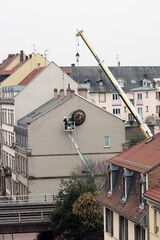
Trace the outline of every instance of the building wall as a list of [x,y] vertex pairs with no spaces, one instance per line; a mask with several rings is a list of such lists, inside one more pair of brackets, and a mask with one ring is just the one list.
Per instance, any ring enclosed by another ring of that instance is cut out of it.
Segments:
[[[160,230],[159,233],[156,234],[155,231],[155,224],[154,213],[154,209],[152,204],[150,202],[149,205],[149,236],[151,240],[160,240]],[[160,225],[160,212],[159,214],[159,227]]]
[[[111,234],[106,232],[106,228],[104,227],[104,240],[119,240],[119,214],[118,214],[114,212],[113,213],[113,236],[111,236]],[[135,225],[134,223],[128,220],[128,240],[135,240],[135,230],[134,232]],[[104,208],[104,217],[105,215],[105,206]],[[106,221],[105,223],[105,218],[104,220],[104,225],[105,227]]]
[[[155,115],[156,113],[156,91],[157,90],[153,89],[149,91],[140,91],[134,92],[134,97],[135,107],[138,113],[138,108],[142,108],[142,118],[145,122],[145,119],[149,116]],[[142,99],[141,103],[139,102],[138,101],[138,94],[141,93],[142,95]],[[148,107],[148,111],[147,109]]]
[[[91,160],[95,162],[102,161],[113,156],[122,151],[122,143],[124,143],[124,123],[119,119],[115,117],[103,110],[84,100],[79,97],[74,97],[69,101],[38,119],[28,126],[28,132],[29,146],[32,150],[32,154],[29,160],[29,175],[38,178],[53,177],[58,177],[59,179],[62,177],[70,176],[73,171],[81,164],[79,157],[71,141],[67,135],[68,133],[63,131],[63,124],[62,124],[64,116],[68,116],[73,110],[82,109],[86,114],[86,120],[81,126],[77,127],[75,132],[72,133],[81,151],[87,160]],[[111,137],[111,147],[107,148],[104,148],[103,141],[103,137],[106,135]],[[50,190],[50,182],[53,182],[53,178],[46,184],[45,188],[42,189],[42,181],[39,190],[42,193]],[[115,125],[117,129],[115,132]],[[98,115],[98,121],[96,120]]]
[[39,54],[32,54],[32,57],[29,59],[20,67],[12,74],[6,79],[1,83],[1,86],[12,86],[17,85],[34,69],[39,67],[39,65],[40,63],[40,67],[46,66],[48,65],[48,61],[42,56]]
[[[49,100],[53,98],[54,94],[54,88],[57,88],[58,90],[63,89],[67,89],[69,83],[72,90],[73,89],[77,92],[78,84],[60,69],[57,65],[52,62],[47,68],[46,68],[31,82],[15,97],[16,119],[17,120],[29,113]],[[30,101],[27,100],[30,99]]]

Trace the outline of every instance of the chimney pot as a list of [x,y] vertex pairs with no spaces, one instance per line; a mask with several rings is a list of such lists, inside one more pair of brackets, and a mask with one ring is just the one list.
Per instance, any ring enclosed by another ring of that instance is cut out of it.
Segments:
[[58,95],[58,91],[55,87],[54,92],[54,98],[57,99]]
[[24,58],[24,54],[22,49],[20,52],[20,62],[23,62]]
[[60,89],[60,97],[64,98],[64,89]]

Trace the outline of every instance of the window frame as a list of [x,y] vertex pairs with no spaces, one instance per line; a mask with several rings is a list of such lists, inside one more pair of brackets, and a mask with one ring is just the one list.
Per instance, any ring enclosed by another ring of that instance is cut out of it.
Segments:
[[[111,146],[110,136],[106,135],[103,137],[103,147],[106,148],[110,148]],[[106,143],[105,139],[107,136],[108,140],[108,145],[104,144]]]
[[[100,92],[99,95],[99,102],[102,103],[106,102],[106,93],[104,92]],[[104,98],[102,100],[102,95]]]

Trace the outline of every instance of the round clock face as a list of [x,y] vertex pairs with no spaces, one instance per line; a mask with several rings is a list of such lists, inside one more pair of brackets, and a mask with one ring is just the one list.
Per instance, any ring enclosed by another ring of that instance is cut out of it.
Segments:
[[75,122],[75,125],[78,126],[84,123],[85,119],[86,119],[86,115],[85,115],[84,111],[80,110],[76,110],[73,114],[74,115],[72,115]]

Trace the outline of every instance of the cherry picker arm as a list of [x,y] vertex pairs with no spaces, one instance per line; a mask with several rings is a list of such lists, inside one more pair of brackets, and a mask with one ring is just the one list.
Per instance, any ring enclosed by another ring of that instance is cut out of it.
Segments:
[[80,30],[76,35],[76,36],[80,36],[83,40],[93,55],[97,61],[99,65],[105,74],[109,79],[113,85],[124,102],[130,111],[133,115],[135,119],[139,125],[140,128],[143,134],[146,139],[151,139],[153,135],[151,131],[147,125],[142,120],[140,116],[132,104],[123,90],[120,86],[119,84],[109,69],[109,68],[104,65],[103,61],[100,60],[94,49],[93,49],[88,41],[84,35],[83,30]]

